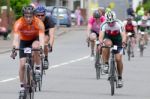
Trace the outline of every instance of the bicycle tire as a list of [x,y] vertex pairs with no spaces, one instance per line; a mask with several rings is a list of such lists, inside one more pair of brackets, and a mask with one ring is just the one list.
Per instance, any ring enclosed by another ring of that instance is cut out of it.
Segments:
[[115,92],[115,65],[114,61],[111,61],[110,72],[110,80],[109,78],[111,89],[111,95],[113,96]]
[[128,57],[129,62],[131,58],[131,42],[129,40],[127,50]]
[[100,79],[101,70],[100,65],[100,55],[99,50],[96,51],[96,55],[95,58],[96,56],[95,60],[96,58],[95,62],[96,74],[97,81],[99,79]]
[[144,46],[145,45],[140,45],[140,56],[142,57],[143,56]]

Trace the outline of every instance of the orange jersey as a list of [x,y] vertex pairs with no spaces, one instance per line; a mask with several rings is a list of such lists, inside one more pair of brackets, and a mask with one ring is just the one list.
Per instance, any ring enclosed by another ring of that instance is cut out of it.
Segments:
[[19,35],[21,40],[25,40],[28,41],[36,39],[39,35],[41,33],[45,34],[44,33],[45,29],[43,22],[39,19],[35,17],[33,19],[32,23],[30,25],[26,23],[25,19],[22,17],[16,21],[14,25],[14,33],[20,34]]

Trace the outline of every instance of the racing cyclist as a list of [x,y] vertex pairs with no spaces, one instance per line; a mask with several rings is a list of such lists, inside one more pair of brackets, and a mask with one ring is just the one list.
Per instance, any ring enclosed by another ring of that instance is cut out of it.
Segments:
[[[137,25],[136,21],[134,21],[132,16],[128,16],[128,18],[123,22],[125,27],[125,31],[129,38],[130,36],[131,38],[131,50],[132,48],[131,53],[132,55],[130,56],[134,57],[134,49],[136,42],[137,26]],[[130,33],[131,33],[131,34],[130,35]],[[127,37],[127,39],[128,39],[128,38]]]
[[[13,42],[12,47],[13,45],[13,49],[16,48],[20,48],[31,47],[36,49],[41,47],[44,48],[44,25],[42,21],[34,16],[34,9],[33,7],[29,5],[22,8],[22,10],[23,16],[16,21],[14,25],[13,31],[14,35]],[[20,62],[19,71],[20,87],[20,92],[24,92],[25,88],[24,76],[25,66],[26,58],[25,60],[26,55],[24,54],[23,50],[20,50],[19,52]],[[37,51],[33,52],[33,53],[35,64],[35,74],[39,74],[41,72],[40,69],[41,64],[40,61],[40,56],[38,51]],[[15,52],[11,54],[12,59],[13,58],[15,58],[16,54],[16,52]]]
[[147,17],[145,16],[144,15],[140,21],[138,21],[138,27],[139,39],[141,36],[142,31],[144,34],[145,44],[149,43],[148,42],[148,32],[147,34],[148,30],[148,26],[149,26],[147,21]]
[[35,10],[35,15],[41,20],[42,20],[45,26],[45,41],[44,52],[45,56],[44,61],[44,69],[48,69],[49,62],[48,61],[48,51],[51,52],[52,52],[52,51],[54,40],[55,25],[55,24],[52,19],[51,17],[46,16],[46,10],[44,6],[38,6]]
[[105,18],[101,16],[101,13],[97,10],[95,10],[93,14],[93,17],[90,18],[88,22],[87,33],[87,41],[90,41],[91,45],[91,56],[93,59],[94,55],[94,52],[95,42],[99,36],[100,25],[105,21]]
[[[115,45],[125,47],[126,43],[126,35],[123,24],[120,20],[116,19],[116,15],[114,11],[110,11],[106,13],[105,18],[106,16],[106,21],[101,25],[100,34],[99,32],[100,36],[99,34],[100,47],[104,44],[106,46],[110,46]],[[115,58],[117,66],[118,76],[118,86],[121,87],[123,86],[122,77],[123,65],[122,58],[122,54],[123,50],[122,48],[118,48],[116,52],[115,50]],[[105,71],[107,68],[107,72],[109,67],[108,61],[109,63],[109,56],[110,52],[108,48],[103,48],[102,50],[102,54],[105,65]]]

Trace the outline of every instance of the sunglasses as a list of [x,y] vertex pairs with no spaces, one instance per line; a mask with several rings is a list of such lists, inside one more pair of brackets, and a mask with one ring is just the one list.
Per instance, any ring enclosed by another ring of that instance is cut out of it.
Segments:
[[46,15],[44,14],[38,14],[35,16],[40,17],[42,17]]

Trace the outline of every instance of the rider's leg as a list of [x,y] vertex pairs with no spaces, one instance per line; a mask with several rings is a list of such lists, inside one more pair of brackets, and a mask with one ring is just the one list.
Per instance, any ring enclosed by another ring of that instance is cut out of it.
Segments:
[[24,90],[24,84],[27,82],[24,81],[24,77],[25,65],[26,59],[24,58],[20,58],[20,61],[19,72],[20,86],[20,88],[21,86],[20,91]]
[[122,54],[119,53],[115,55],[115,57],[117,65],[118,76],[122,78],[123,66],[122,58]]
[[[40,53],[39,51],[34,51],[33,54],[34,58],[33,56],[34,59],[36,72],[35,70],[35,73],[38,75],[40,75],[41,71],[41,66]],[[33,42],[32,45],[33,50],[35,48],[36,49],[40,48],[39,44],[40,46],[39,41],[38,42],[37,40]]]
[[118,87],[122,87],[123,85],[122,77],[123,67],[122,56],[123,55],[119,53],[115,55],[116,62],[117,64],[118,78]]
[[[104,72],[107,73],[108,73],[109,64],[108,60],[109,62],[110,50],[107,48],[102,48],[102,55],[104,63],[105,69],[104,67]],[[104,40],[104,45],[107,46],[111,46],[112,44],[111,40],[107,39]]]
[[136,38],[134,37],[135,36],[131,37],[131,47],[132,57],[134,57],[134,50],[136,42]]
[[97,38],[96,34],[95,33],[91,33],[90,35],[91,47],[91,56],[94,56],[94,51],[95,45],[95,41]]
[[49,62],[48,61],[48,48],[49,40],[49,36],[47,35],[45,35],[45,41],[44,52],[45,56],[44,61],[44,66],[45,68],[43,69],[48,69]]

